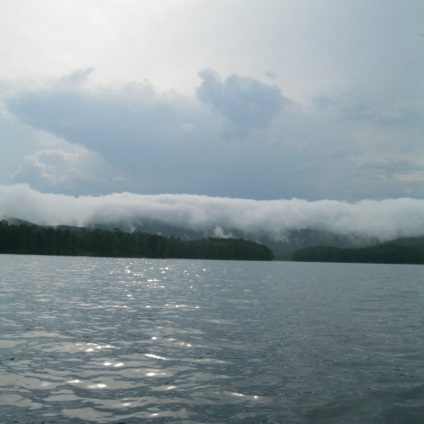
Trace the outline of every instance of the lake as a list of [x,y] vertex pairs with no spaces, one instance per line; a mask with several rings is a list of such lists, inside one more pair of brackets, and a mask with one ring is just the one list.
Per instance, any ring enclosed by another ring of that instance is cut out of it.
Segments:
[[422,266],[396,265],[127,259],[0,255],[0,414],[2,423],[323,423],[424,423],[424,270]]

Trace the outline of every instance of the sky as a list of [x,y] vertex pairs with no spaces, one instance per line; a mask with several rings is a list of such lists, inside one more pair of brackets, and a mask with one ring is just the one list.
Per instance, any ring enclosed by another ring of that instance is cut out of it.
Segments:
[[131,195],[140,202],[152,196],[159,205],[165,195],[174,195],[183,203],[188,198],[235,201],[251,200],[265,206],[277,201],[312,207],[321,203],[356,206],[369,200],[380,209],[389,198],[415,223],[416,208],[406,213],[401,199],[410,199],[414,205],[424,205],[424,2],[420,0],[302,0],[37,0],[0,0],[0,211],[12,212],[5,193],[51,195],[55,195],[56,203],[79,196],[102,202]]

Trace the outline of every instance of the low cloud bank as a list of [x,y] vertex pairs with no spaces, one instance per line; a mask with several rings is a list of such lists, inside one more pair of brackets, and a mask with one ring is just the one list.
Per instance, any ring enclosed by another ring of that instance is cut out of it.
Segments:
[[297,199],[263,201],[181,194],[143,195],[128,193],[119,193],[102,196],[83,196],[77,197],[44,193],[35,190],[24,184],[9,186],[0,185],[0,217],[12,217],[46,225],[69,225],[84,226],[96,223],[111,223],[119,221],[140,221],[153,219],[169,224],[196,230],[232,229],[250,233],[264,232],[277,235],[289,230],[310,228],[345,235],[354,234],[375,237],[385,241],[399,237],[424,235],[424,200],[407,198],[380,200],[364,200],[354,203],[327,200],[311,201]]

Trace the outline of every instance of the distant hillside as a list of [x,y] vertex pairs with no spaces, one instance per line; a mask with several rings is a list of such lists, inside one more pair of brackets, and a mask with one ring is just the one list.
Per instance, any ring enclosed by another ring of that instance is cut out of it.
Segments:
[[386,244],[394,244],[406,246],[416,247],[420,249],[424,249],[424,236],[421,236],[417,237],[409,237],[399,238],[395,240],[388,243]]
[[319,230],[307,229],[289,230],[279,234],[260,234],[252,239],[261,242],[272,249],[276,258],[281,259],[289,260],[293,252],[302,248],[316,246],[332,246],[341,248],[370,246],[378,243],[379,239],[355,234],[347,235],[341,235]]
[[[358,248],[375,246],[382,242],[377,238],[359,234],[350,234],[344,235],[331,233],[327,231],[315,229],[295,229],[270,233],[260,230],[242,231],[231,228],[211,227],[200,229],[196,229],[168,224],[158,220],[140,219],[135,220],[119,221],[104,224],[92,223],[87,226],[91,229],[112,231],[116,229],[126,233],[138,232],[171,238],[172,237],[185,241],[213,238],[220,239],[232,238],[252,241],[266,246],[272,250],[275,259],[290,260],[294,252],[306,248],[319,246],[324,247],[347,248]],[[414,237],[396,240],[397,244],[410,245],[418,243]],[[81,227],[63,226],[56,227],[73,231],[82,231]],[[23,221],[7,218],[10,223],[30,223]]]
[[34,226],[37,224],[34,224],[31,222],[20,219],[9,217],[4,218],[4,222],[5,221],[12,225],[29,225]]
[[304,248],[293,252],[292,257],[292,261],[323,262],[336,262],[359,263],[381,263],[404,264],[424,264],[424,237],[417,237],[413,238],[403,238],[369,247],[357,248],[342,248],[323,246],[319,246]]
[[254,241],[268,246],[274,253],[276,259],[290,260],[292,252],[301,248],[320,245],[325,246],[348,247],[357,247],[368,246],[379,243],[378,239],[357,234],[345,235],[340,235],[320,230],[310,229],[299,229],[283,231],[272,233],[261,231],[241,231],[230,228],[212,227],[200,230],[189,228],[179,227],[158,221],[152,220],[140,220],[128,222],[122,221],[106,224],[93,224],[92,228],[96,228],[109,229],[118,228],[124,231],[138,231],[170,237],[177,237],[183,240],[192,240],[211,237],[220,238],[234,238]]
[[0,253],[77,256],[126,257],[155,258],[217,259],[226,260],[273,260],[273,252],[267,247],[249,240],[233,239],[206,238],[199,240],[183,240],[173,237],[165,237],[160,235],[143,233],[137,231],[130,233],[116,229],[112,231],[101,229],[94,229],[71,227],[44,227],[31,224],[23,224],[15,225],[3,220],[0,224]]

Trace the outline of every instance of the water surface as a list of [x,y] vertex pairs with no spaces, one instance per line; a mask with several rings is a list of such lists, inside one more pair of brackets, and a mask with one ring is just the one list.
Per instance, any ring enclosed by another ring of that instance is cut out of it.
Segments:
[[303,263],[117,259],[0,255],[0,412],[4,423],[52,423],[61,422],[136,423],[420,423],[424,423],[424,274],[421,266]]

